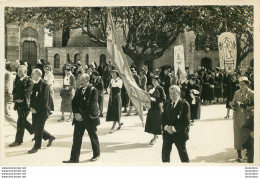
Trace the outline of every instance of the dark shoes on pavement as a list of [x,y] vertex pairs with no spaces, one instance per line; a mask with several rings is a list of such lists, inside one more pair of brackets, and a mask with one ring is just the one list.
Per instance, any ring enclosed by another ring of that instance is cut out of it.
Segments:
[[63,122],[65,119],[66,118],[62,117],[58,120],[56,121],[60,122]]
[[50,139],[49,137],[49,143],[48,141],[47,147],[49,147],[53,144],[52,143],[55,139],[55,137],[51,137]]
[[16,142],[12,142],[14,143],[9,144],[9,147],[13,147],[21,145],[21,143]]
[[120,123],[119,128],[118,126],[117,130],[120,130],[122,125],[124,124],[122,123]]
[[100,156],[94,156],[89,160],[93,162],[98,160]]
[[[92,162],[97,161],[98,160],[100,156],[94,156],[89,160]],[[77,161],[73,160],[69,160],[67,161],[61,161],[64,163],[79,163],[78,159]]]
[[27,152],[30,154],[32,154],[38,152],[39,149],[33,148]]
[[69,160],[67,161],[61,161],[64,163],[79,163],[79,161]]

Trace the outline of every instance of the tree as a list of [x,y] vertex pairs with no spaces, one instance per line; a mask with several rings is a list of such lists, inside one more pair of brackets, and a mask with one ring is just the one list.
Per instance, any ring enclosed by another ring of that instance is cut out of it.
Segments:
[[254,32],[253,23],[254,15],[253,10],[253,6],[204,6],[201,10],[201,15],[199,24],[192,29],[195,31],[197,37],[196,40],[196,46],[198,50],[198,48],[205,49],[206,47],[212,50],[218,50],[218,37],[221,33],[226,32],[231,32],[236,34],[237,48],[237,68],[243,59],[245,59],[248,54],[254,50],[253,41],[253,30]]
[[[160,58],[164,53],[175,41],[179,35],[186,29],[195,31],[198,38],[197,43],[200,46],[206,45],[211,48],[217,45],[217,36],[227,29],[237,34],[238,43],[244,42],[247,45],[238,50],[239,62],[253,47],[253,13],[251,6],[158,6],[150,7],[139,6],[135,7],[115,7],[111,8],[114,24],[116,24],[116,28],[122,30],[124,39],[122,46],[124,53],[130,57],[136,65],[138,72],[144,63],[143,62]],[[109,9],[106,7],[38,7],[36,8],[32,7],[30,8],[14,8],[6,10],[6,23],[17,21],[20,23],[33,20],[45,24],[45,27],[52,32],[58,30],[63,30],[64,45],[66,45],[69,37],[68,29],[77,28],[82,28],[82,33],[87,35],[95,42],[101,45],[106,44],[107,35],[107,14]],[[102,34],[102,38],[91,31],[93,27],[99,28]],[[202,40],[207,43],[203,44]],[[239,44],[237,46],[243,46]]]

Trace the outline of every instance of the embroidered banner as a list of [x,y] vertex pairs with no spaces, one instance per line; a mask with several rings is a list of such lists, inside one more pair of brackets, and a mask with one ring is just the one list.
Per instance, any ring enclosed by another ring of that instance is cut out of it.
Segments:
[[236,65],[237,55],[237,49],[236,38],[235,34],[234,34],[230,32],[225,32],[221,34],[218,39],[219,56],[220,64],[220,69],[224,69],[227,73],[233,73],[235,69]]

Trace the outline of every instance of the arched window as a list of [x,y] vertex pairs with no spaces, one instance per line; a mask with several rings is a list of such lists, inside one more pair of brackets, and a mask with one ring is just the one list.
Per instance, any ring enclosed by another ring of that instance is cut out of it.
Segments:
[[68,52],[67,57],[67,62],[71,61],[70,60],[70,54]]
[[86,54],[85,63],[85,65],[89,65],[89,56],[90,55]]
[[77,61],[80,61],[80,54],[78,53],[77,52],[74,56],[74,63],[77,63]]
[[38,32],[34,29],[30,27],[26,28],[22,31],[21,37],[29,37],[38,38]]
[[54,57],[54,68],[60,68],[60,55],[59,54],[55,54]]
[[102,54],[100,56],[100,65],[102,62],[106,63],[106,55]]

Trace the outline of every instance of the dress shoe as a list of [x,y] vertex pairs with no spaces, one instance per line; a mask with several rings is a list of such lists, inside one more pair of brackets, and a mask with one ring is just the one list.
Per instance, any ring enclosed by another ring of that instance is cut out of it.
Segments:
[[120,130],[122,125],[124,124],[122,123],[120,123],[119,128],[118,126],[117,130]]
[[98,160],[100,156],[94,156],[89,160],[93,162]]
[[69,160],[67,161],[61,161],[64,163],[79,163],[79,161]]
[[30,154],[38,152],[39,149],[33,148],[27,152]]
[[63,122],[65,119],[66,118],[62,117],[58,120],[56,121],[60,122]]
[[49,137],[49,143],[48,141],[47,147],[49,147],[53,144],[52,143],[55,139],[55,137],[51,137],[50,139]]
[[9,147],[13,147],[21,145],[21,143],[16,142],[12,142],[14,143],[9,144]]

